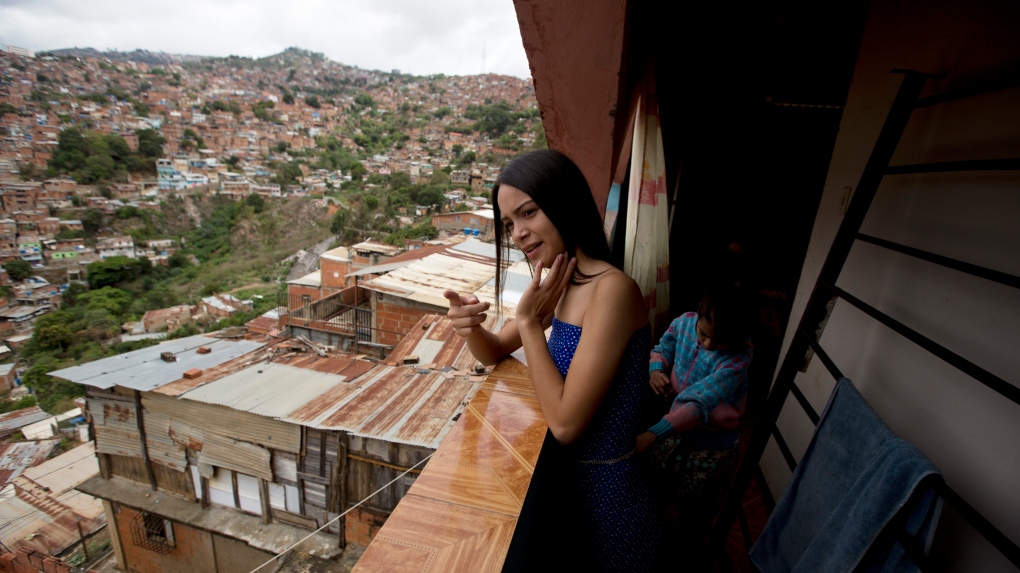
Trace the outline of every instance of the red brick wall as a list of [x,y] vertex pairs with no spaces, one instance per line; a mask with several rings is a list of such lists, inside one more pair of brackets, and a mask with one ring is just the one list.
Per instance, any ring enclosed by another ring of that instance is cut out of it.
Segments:
[[[323,287],[340,288],[345,288],[348,280],[346,276],[350,271],[349,269],[350,265],[348,262],[342,262],[321,258],[321,283]],[[336,277],[333,276],[336,272]]]
[[303,307],[302,296],[306,295],[310,297],[311,302],[318,301],[321,297],[321,290],[316,287],[297,285],[288,285],[288,297],[290,301],[290,308],[291,310]]
[[404,306],[397,304],[379,301],[375,310],[376,326],[380,331],[378,335],[378,342],[382,344],[396,344],[402,339],[403,335],[410,331],[424,315],[439,313]]
[[[0,572],[9,573],[68,573],[72,572],[72,566],[65,563],[55,557],[36,552],[29,549],[19,548],[16,553],[3,552],[0,556]],[[87,573],[95,573],[90,568]]]
[[136,546],[132,540],[131,523],[139,512],[121,505],[115,516],[116,532],[111,531],[111,535],[118,535],[125,559],[125,565],[130,571],[160,573],[185,573],[190,571],[215,570],[214,564],[217,558],[229,560],[229,556],[214,556],[207,538],[209,534],[176,522],[173,525],[174,548],[167,556]]
[[345,538],[347,542],[354,543],[366,547],[373,540],[385,521],[387,516],[377,515],[366,509],[360,508],[354,508],[345,515]]

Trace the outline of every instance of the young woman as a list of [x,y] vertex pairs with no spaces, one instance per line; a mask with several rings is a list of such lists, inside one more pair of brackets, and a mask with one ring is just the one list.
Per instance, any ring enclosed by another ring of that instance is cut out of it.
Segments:
[[[535,276],[518,303],[515,320],[494,335],[481,327],[490,304],[448,290],[445,294],[451,305],[449,313],[457,333],[466,338],[471,351],[482,363],[491,364],[522,346],[540,406],[556,444],[556,453],[544,448],[541,456],[555,455],[568,460],[552,479],[565,480],[566,490],[578,493],[586,522],[594,537],[591,547],[598,567],[608,571],[640,571],[652,568],[658,537],[657,519],[650,492],[635,463],[635,438],[643,429],[641,415],[643,401],[649,396],[647,359],[650,340],[646,309],[637,283],[608,262],[610,255],[598,211],[583,173],[564,155],[549,149],[527,153],[505,167],[493,188],[497,257],[496,299],[502,290],[506,251],[510,242],[528,257]],[[548,343],[543,331],[553,327]]]

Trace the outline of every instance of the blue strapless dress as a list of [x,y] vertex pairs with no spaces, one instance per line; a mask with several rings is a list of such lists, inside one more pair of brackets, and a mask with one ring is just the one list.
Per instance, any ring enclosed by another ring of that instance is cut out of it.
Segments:
[[[650,392],[648,384],[648,366],[650,343],[650,330],[645,326],[631,336],[617,372],[601,405],[582,438],[576,443],[564,449],[578,480],[581,500],[595,537],[596,564],[605,571],[647,571],[653,568],[659,539],[659,520],[649,485],[637,462],[635,448],[636,436],[646,429],[641,418],[642,407]],[[549,352],[561,373],[565,378],[581,335],[581,327],[554,319],[552,332],[548,342]]]

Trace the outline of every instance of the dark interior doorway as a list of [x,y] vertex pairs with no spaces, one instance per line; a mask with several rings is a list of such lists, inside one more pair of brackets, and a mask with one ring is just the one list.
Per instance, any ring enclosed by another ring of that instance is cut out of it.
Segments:
[[668,190],[671,195],[680,175],[670,240],[671,310],[673,317],[695,308],[707,281],[730,275],[747,286],[755,298],[756,318],[753,336],[756,348],[751,372],[753,405],[767,394],[828,169],[863,29],[867,5],[860,1],[818,5],[777,1],[736,6],[716,3],[685,4],[678,17],[667,17],[648,4],[635,9],[628,27],[632,67],[649,58],[654,66],[668,172]]

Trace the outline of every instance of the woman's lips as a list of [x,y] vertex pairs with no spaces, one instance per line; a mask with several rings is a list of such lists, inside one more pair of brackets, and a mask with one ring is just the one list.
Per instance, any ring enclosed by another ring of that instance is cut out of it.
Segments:
[[526,250],[524,251],[526,256],[530,259],[534,259],[537,256],[539,247],[542,245],[539,243],[531,246]]

